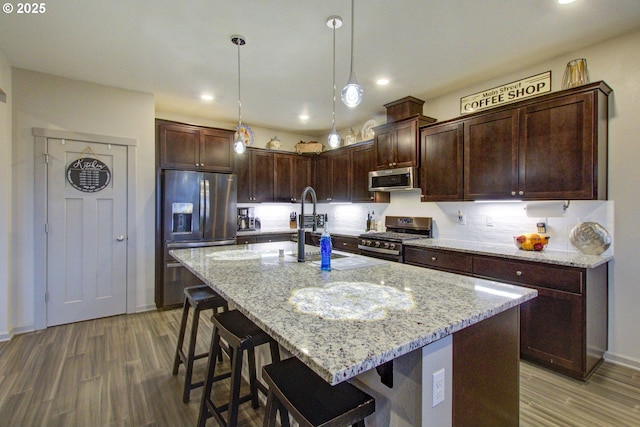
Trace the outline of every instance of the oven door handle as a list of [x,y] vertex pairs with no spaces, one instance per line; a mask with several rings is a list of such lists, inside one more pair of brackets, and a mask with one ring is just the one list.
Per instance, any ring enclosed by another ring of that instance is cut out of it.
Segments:
[[400,255],[400,251],[398,250],[394,250],[381,248],[369,247],[371,246],[358,245],[358,249],[365,251],[378,253],[392,255]]

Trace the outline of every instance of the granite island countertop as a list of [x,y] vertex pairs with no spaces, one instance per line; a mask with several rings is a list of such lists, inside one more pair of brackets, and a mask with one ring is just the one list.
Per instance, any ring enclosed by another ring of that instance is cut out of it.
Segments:
[[[537,296],[536,290],[496,282],[333,251],[348,258],[346,265],[361,263],[361,268],[338,269],[341,259],[332,260],[333,271],[323,273],[314,262],[298,263],[291,251],[291,246],[276,242],[233,247],[227,246],[172,250],[170,254],[268,333],[288,351],[299,358],[329,383],[336,384],[520,304]],[[306,245],[305,251],[317,254],[318,248]],[[285,249],[285,257],[279,257],[279,249]]]
[[553,250],[535,251],[527,251],[519,249],[512,245],[497,244],[434,238],[412,240],[402,243],[405,247],[410,246],[431,249],[439,249],[473,254],[494,256],[511,259],[544,263],[583,268],[594,268],[609,261],[613,260],[613,256],[607,255],[587,255],[579,253]]

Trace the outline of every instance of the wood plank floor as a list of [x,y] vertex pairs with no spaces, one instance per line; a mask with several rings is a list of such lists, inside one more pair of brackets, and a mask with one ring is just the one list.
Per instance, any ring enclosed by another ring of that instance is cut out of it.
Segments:
[[[171,376],[171,371],[180,316],[179,310],[119,316],[50,328],[43,331],[16,336],[8,343],[0,343],[0,426],[195,426],[201,393],[199,389],[192,391],[190,404],[182,404],[183,367],[177,377]],[[522,361],[521,368],[521,426],[594,426],[640,426],[640,372],[609,363],[604,363],[586,384],[563,377]],[[241,406],[239,426],[260,426],[264,409],[254,410],[247,404]],[[206,351],[212,324],[204,314],[201,323],[201,337],[208,337],[198,342],[198,351]],[[197,364],[194,376],[202,375],[205,367],[203,361]],[[223,400],[227,397],[223,391],[226,383],[215,394]],[[214,425],[215,421],[209,420],[208,425]]]

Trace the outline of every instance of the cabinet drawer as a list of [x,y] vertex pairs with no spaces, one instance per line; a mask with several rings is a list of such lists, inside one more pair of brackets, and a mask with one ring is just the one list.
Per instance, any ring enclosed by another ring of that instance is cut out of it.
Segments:
[[359,253],[358,246],[358,239],[356,238],[343,237],[333,236],[332,241],[333,249],[338,250],[354,253]]
[[451,271],[458,273],[472,273],[472,256],[463,253],[426,249],[405,246],[404,251],[404,263]]
[[283,233],[281,234],[274,234],[260,235],[256,237],[256,243],[281,242],[279,241],[291,241],[293,233]]
[[522,285],[527,285],[580,294],[583,292],[583,270],[576,268],[567,268],[543,265],[536,265],[523,262],[501,260],[476,256],[473,259],[473,274],[475,275]]
[[237,245],[252,244],[257,243],[257,239],[255,235],[253,236],[237,236]]

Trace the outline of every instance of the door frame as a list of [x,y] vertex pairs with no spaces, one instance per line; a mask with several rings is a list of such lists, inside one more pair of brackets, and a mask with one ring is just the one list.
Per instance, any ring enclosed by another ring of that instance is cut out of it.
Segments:
[[127,197],[127,225],[126,288],[126,313],[135,313],[137,305],[136,296],[137,271],[136,252],[137,247],[136,230],[136,189],[135,182],[137,161],[136,157],[137,139],[40,128],[32,128],[32,134],[35,139],[34,165],[35,175],[34,230],[34,326],[36,330],[47,328],[47,304],[45,299],[47,288],[47,237],[45,229],[47,223],[48,191],[46,157],[47,139],[53,139],[74,140],[94,144],[106,144],[126,146],[127,150]]

